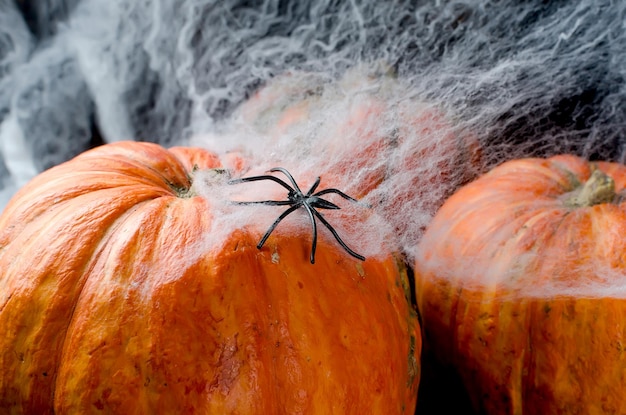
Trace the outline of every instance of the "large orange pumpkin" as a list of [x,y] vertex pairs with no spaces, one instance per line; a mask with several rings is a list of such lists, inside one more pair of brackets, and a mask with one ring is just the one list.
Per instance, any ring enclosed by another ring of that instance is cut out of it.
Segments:
[[626,166],[607,162],[591,163],[575,156],[562,155],[546,159],[524,159],[506,162],[454,194],[440,209],[420,242],[415,268],[417,302],[423,317],[426,349],[434,351],[443,364],[455,366],[479,414],[626,414],[626,204],[623,199],[626,182]]
[[[13,198],[0,219],[0,412],[37,414],[100,413],[141,414],[165,413],[240,414],[361,414],[366,413],[413,414],[420,371],[421,331],[410,303],[406,269],[388,252],[362,262],[349,256],[332,239],[321,233],[315,266],[308,263],[310,239],[279,226],[261,250],[255,248],[264,226],[256,223],[223,235],[216,225],[220,199],[193,194],[196,172],[223,168],[219,157],[200,148],[165,148],[149,143],[122,142],[96,148],[39,175]],[[252,207],[231,206],[235,209],[256,209]]]

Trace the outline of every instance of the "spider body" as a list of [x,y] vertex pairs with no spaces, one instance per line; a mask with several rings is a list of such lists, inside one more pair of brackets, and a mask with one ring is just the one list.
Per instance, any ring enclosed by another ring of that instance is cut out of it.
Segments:
[[242,205],[261,204],[279,206],[290,206],[273,223],[263,236],[257,245],[257,249],[261,249],[268,238],[276,227],[286,216],[300,208],[304,208],[309,217],[312,227],[313,236],[310,257],[311,264],[314,264],[317,241],[317,219],[328,229],[337,241],[349,254],[358,259],[365,260],[365,258],[348,247],[340,237],[336,231],[317,209],[338,210],[339,206],[321,197],[326,194],[334,193],[349,201],[356,202],[358,201],[339,190],[334,188],[329,188],[316,192],[321,180],[319,176],[305,194],[300,188],[291,174],[285,169],[281,167],[276,167],[269,170],[269,172],[281,172],[287,177],[291,185],[276,176],[268,175],[264,175],[240,178],[229,181],[230,184],[266,180],[274,181],[289,191],[286,200],[275,200],[253,201],[235,202]]

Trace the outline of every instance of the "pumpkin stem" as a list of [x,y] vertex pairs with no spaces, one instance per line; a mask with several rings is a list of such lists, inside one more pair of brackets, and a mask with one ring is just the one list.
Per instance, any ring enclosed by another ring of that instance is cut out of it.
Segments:
[[616,195],[615,190],[615,184],[613,179],[605,173],[598,169],[595,169],[587,181],[578,189],[574,193],[566,202],[566,205],[573,207],[588,207],[599,204],[606,203],[610,203],[615,200]]
[[230,173],[227,169],[221,168],[214,168],[203,170],[194,165],[194,167],[189,177],[189,179],[191,186],[184,188],[172,188],[179,198],[191,198],[197,196],[199,193],[197,189],[198,183],[197,185],[198,179],[202,181],[204,185],[214,185],[222,182],[230,178]]

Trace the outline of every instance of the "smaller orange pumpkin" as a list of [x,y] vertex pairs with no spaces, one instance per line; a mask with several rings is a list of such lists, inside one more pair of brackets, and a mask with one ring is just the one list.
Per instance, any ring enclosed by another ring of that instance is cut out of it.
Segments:
[[506,162],[458,191],[440,209],[421,240],[417,251],[415,269],[417,301],[422,315],[428,349],[434,351],[442,363],[453,366],[459,373],[478,412],[488,414],[626,414],[626,293],[623,286],[626,273],[626,203],[623,198],[626,185],[626,165],[605,162],[591,163],[574,156],[562,155],[546,159],[525,159]]

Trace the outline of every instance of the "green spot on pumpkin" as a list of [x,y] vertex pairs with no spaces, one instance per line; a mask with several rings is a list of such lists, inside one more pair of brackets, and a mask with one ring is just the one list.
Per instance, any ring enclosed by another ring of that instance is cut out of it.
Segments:
[[407,387],[409,388],[413,385],[415,380],[418,375],[420,370],[419,368],[419,364],[415,356],[416,346],[416,339],[414,335],[410,335],[410,343],[408,359],[408,372]]

